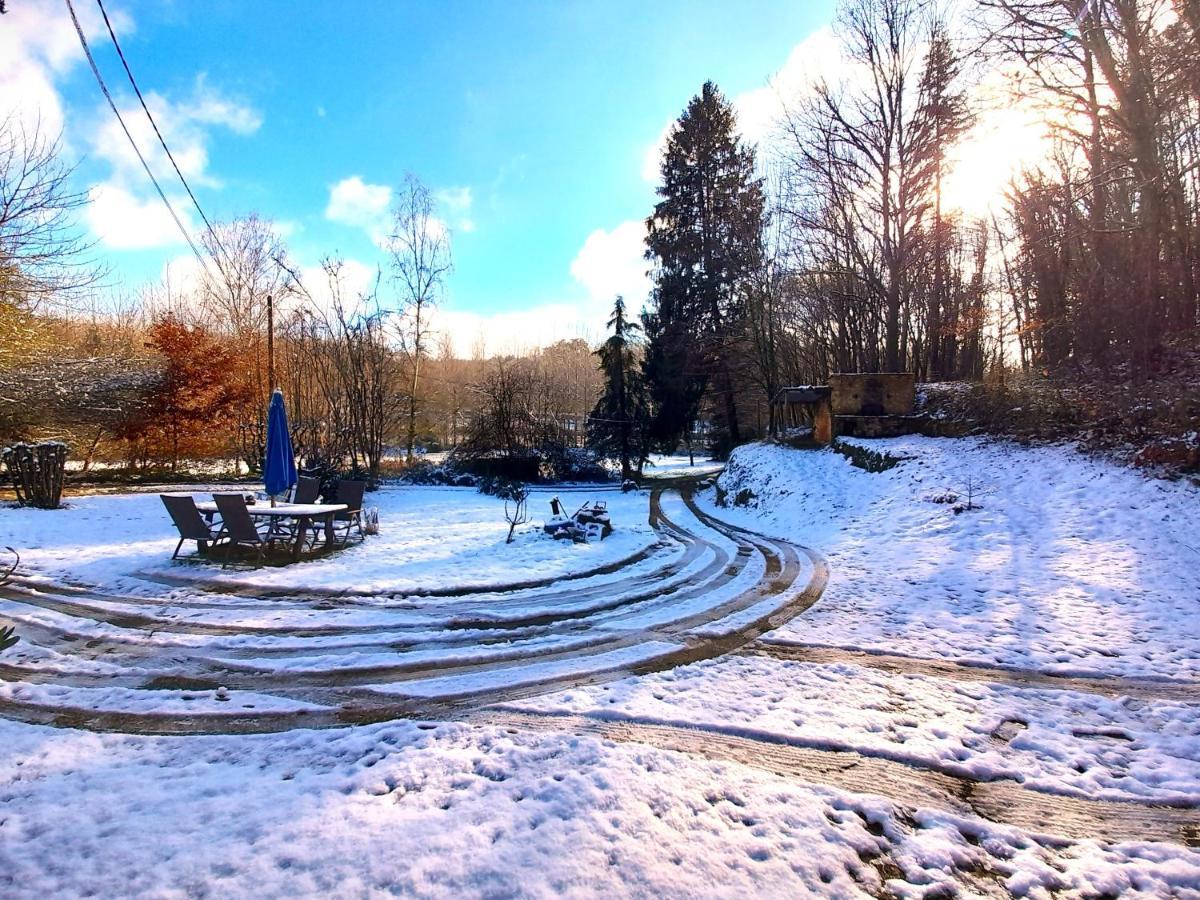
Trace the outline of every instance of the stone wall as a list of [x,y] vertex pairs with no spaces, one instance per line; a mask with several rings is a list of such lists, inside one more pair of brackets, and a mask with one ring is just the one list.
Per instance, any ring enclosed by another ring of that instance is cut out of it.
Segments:
[[907,416],[912,414],[915,406],[915,375],[911,373],[878,373],[874,374],[834,374],[830,377],[833,416]]

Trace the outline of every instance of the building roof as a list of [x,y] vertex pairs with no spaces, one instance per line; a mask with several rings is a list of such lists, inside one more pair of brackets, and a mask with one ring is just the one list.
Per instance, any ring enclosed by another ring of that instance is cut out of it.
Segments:
[[781,388],[774,398],[774,402],[779,403],[797,404],[816,403],[831,396],[831,388],[826,385],[801,385]]

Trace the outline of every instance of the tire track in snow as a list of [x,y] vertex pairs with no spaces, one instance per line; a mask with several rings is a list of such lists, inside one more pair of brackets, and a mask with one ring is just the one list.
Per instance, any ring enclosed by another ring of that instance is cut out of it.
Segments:
[[[661,670],[733,652],[762,653],[776,658],[820,662],[817,650],[761,641],[760,636],[804,611],[822,595],[829,574],[819,554],[728,525],[699,510],[684,486],[683,502],[701,524],[720,533],[739,547],[733,563],[758,555],[764,560],[764,576],[739,596],[660,628],[615,634],[611,643],[628,647],[645,640],[674,644],[665,652],[632,665],[483,688],[433,700],[386,694],[355,684],[363,679],[323,673],[245,674],[244,688],[237,672],[209,660],[208,676],[223,675],[237,689],[253,690],[324,705],[325,709],[179,713],[102,711],[0,697],[0,715],[45,725],[150,735],[243,734],[356,725],[405,718],[540,732],[566,732],[689,754],[709,760],[753,767],[785,777],[856,793],[882,796],[903,807],[947,810],[1063,839],[1148,840],[1200,845],[1200,810],[1167,808],[1138,802],[1104,802],[1043,793],[1009,781],[982,782],[918,765],[848,750],[800,745],[778,735],[641,720],[553,714],[498,708],[501,704],[559,690]],[[722,637],[689,635],[689,630],[751,607],[782,588],[788,590],[803,568],[799,555],[806,555],[812,571],[808,584],[784,604]],[[170,677],[191,667],[204,674],[203,657],[193,648],[132,644],[129,662],[150,668],[171,658]],[[372,678],[437,677],[453,673],[519,673],[523,659],[370,672]],[[659,489],[651,499],[651,523],[668,535],[694,545],[714,545],[671,521],[662,513]],[[981,668],[960,676],[995,681],[1000,676],[1063,684],[1064,678]],[[64,610],[87,605],[80,589],[63,592]],[[933,674],[969,668],[939,661],[918,661]],[[537,659],[579,659],[596,650],[545,653]],[[910,659],[875,655],[879,667],[915,665]],[[96,658],[112,659],[102,638],[89,640]],[[838,651],[824,660],[865,662],[853,651]],[[55,630],[39,622],[31,627],[42,637],[54,638]],[[157,628],[135,618],[128,626],[152,634]],[[0,677],[20,677],[19,667],[4,666]],[[67,651],[82,638],[67,635],[59,646]],[[292,629],[297,639],[313,636],[314,629]],[[93,684],[114,684],[113,676],[94,676]],[[48,683],[69,683],[70,677],[49,674]],[[145,682],[141,673],[129,683]]]
[[759,640],[743,648],[739,653],[750,656],[764,656],[774,659],[821,665],[847,663],[873,668],[895,675],[917,675],[1035,689],[1074,691],[1110,697],[1130,697],[1149,700],[1169,700],[1200,703],[1200,683],[1166,679],[1161,680],[1098,675],[1094,676],[1060,675],[1037,670],[1001,667],[942,659],[914,657],[891,653],[765,640]]
[[[43,582],[0,589],[1,597],[33,612],[17,619],[29,642],[60,654],[51,664],[38,659],[0,665],[0,680],[73,688],[146,688],[151,682],[196,692],[223,684],[232,689],[333,706],[322,714],[292,712],[167,714],[155,711],[107,712],[39,701],[37,692],[0,701],[0,714],[39,723],[136,733],[172,733],[275,731],[295,727],[325,727],[423,714],[454,718],[467,708],[660,670],[730,652],[807,609],[822,593],[828,574],[822,558],[807,550],[812,575],[801,589],[795,586],[806,569],[796,549],[787,543],[735,531],[703,518],[685,494],[686,503],[703,527],[682,527],[663,513],[660,487],[651,494],[649,520],[665,539],[684,544],[685,552],[656,571],[574,591],[559,588],[535,599],[550,602],[596,597],[604,601],[585,608],[465,620],[455,603],[438,609],[446,614],[432,622],[408,623],[410,629],[442,628],[439,639],[370,649],[393,651],[394,662],[337,666],[338,647],[312,642],[314,638],[377,634],[389,639],[405,630],[397,625],[328,624],[308,626],[206,622],[178,599],[139,598],[140,608],[131,611],[129,601],[74,586],[56,592]],[[273,668],[254,656],[259,649],[223,647],[223,639],[247,635],[296,639],[297,646],[272,654],[276,659],[322,657],[314,667]],[[371,686],[461,677],[462,689],[451,686],[439,703],[400,698]],[[508,629],[500,649],[483,659],[462,652],[489,643],[461,631]],[[126,672],[62,671],[74,657],[130,668]],[[611,665],[603,655],[646,644],[649,652],[629,663]],[[749,619],[718,635],[697,634],[694,630],[738,614]],[[404,651],[432,647],[446,652],[442,660],[404,659]],[[559,663],[565,672],[529,677],[527,666]],[[744,587],[737,584],[754,560],[761,560],[761,574]],[[502,606],[512,599],[490,593],[479,605]],[[736,552],[702,534],[712,527]],[[518,641],[542,639],[542,647],[506,646]],[[280,613],[279,607],[265,601],[260,614]],[[156,634],[185,636],[183,640],[155,640]],[[237,605],[235,612],[254,613],[256,608]],[[575,646],[556,645],[554,638],[570,640]]]
[[1167,807],[1143,803],[1100,801],[1036,791],[1007,780],[982,782],[863,753],[793,744],[783,737],[754,732],[751,736],[715,726],[689,726],[628,718],[485,709],[466,718],[471,723],[508,729],[580,734],[621,743],[637,743],[721,762],[732,762],[782,776],[853,793],[880,796],[909,809],[931,808],[1011,826],[1037,834],[1070,840],[1159,841],[1200,847],[1200,810]]

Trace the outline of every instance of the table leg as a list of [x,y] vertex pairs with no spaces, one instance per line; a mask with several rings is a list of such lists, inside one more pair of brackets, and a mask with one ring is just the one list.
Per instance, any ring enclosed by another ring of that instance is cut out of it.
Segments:
[[325,516],[325,546],[327,550],[331,550],[334,546],[335,541],[334,522],[334,514],[331,513]]
[[310,517],[306,516],[300,516],[297,523],[297,537],[293,549],[293,560],[297,562],[300,558],[305,537],[307,533],[310,523]]

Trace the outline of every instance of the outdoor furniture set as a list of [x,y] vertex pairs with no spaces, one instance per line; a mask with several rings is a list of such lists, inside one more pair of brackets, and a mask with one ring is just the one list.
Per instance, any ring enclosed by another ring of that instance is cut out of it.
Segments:
[[290,501],[275,504],[260,502],[241,493],[213,493],[213,500],[197,502],[191,494],[164,494],[160,496],[181,537],[171,559],[177,558],[184,542],[196,540],[199,555],[207,557],[214,546],[251,548],[260,562],[265,560],[267,549],[276,544],[290,546],[291,561],[299,561],[307,543],[315,547],[323,536],[323,550],[329,551],[348,542],[353,530],[361,539],[365,536],[361,511],[366,482],[343,479],[337,483],[335,503],[320,503],[320,480],[300,476]]
[[557,539],[565,540],[569,539],[576,543],[585,543],[594,539],[602,540],[613,532],[606,502],[601,501],[584,503],[572,516],[567,517],[562,503],[557,496],[551,500],[552,517],[542,526],[545,533]]

